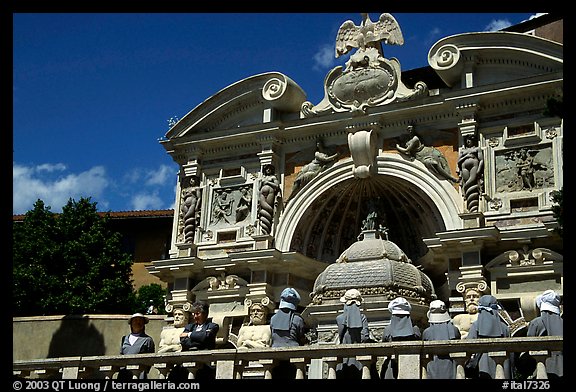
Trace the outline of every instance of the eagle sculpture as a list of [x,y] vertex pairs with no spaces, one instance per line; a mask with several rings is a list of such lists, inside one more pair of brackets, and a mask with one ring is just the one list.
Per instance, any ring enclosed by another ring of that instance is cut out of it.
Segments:
[[360,26],[355,25],[353,21],[349,20],[344,22],[340,27],[336,38],[335,55],[336,58],[347,53],[354,48],[366,49],[372,47],[377,49],[380,54],[382,54],[382,50],[380,42],[382,41],[386,44],[395,45],[403,45],[404,41],[402,33],[399,25],[393,16],[387,13],[381,14],[378,21],[375,23],[371,21],[367,13],[362,13],[363,20]]

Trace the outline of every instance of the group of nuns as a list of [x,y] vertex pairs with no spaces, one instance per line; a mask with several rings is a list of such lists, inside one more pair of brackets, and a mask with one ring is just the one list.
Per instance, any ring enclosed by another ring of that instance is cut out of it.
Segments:
[[[390,302],[388,308],[391,314],[390,324],[385,328],[381,340],[385,342],[419,340],[429,341],[436,340],[459,340],[461,336],[459,329],[453,324],[445,303],[440,300],[435,300],[430,303],[427,314],[429,325],[421,334],[419,327],[413,324],[410,317],[411,305],[404,297],[398,297]],[[362,298],[358,290],[350,288],[340,300],[344,303],[343,313],[336,317],[340,344],[374,342],[370,335],[367,318],[360,309]],[[530,321],[527,331],[527,336],[563,336],[563,322],[560,306],[561,296],[552,290],[547,290],[536,298],[536,304],[540,312],[539,316]],[[484,295],[479,300],[478,317],[472,325],[465,339],[510,337],[510,329],[497,312],[502,309],[493,295]],[[435,355],[426,367],[426,379],[456,379],[456,362],[452,360],[449,354]],[[486,353],[478,353],[477,370],[472,377],[483,378],[496,378],[496,362]],[[362,365],[354,358],[345,358],[337,368],[337,378],[357,378],[361,375]],[[396,359],[388,357],[384,362],[378,375],[374,364],[370,370],[372,378],[395,379],[398,375],[398,365]],[[563,378],[563,352],[552,352],[546,363],[548,378]],[[517,354],[512,354],[503,362],[504,378],[511,379],[519,375],[514,373],[514,360]],[[520,376],[527,378],[532,376],[534,368]]]

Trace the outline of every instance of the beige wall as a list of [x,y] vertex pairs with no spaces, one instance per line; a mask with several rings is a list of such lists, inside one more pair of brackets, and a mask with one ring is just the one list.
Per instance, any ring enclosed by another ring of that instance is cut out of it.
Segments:
[[[84,315],[82,316],[59,316],[19,317],[13,318],[13,360],[40,359],[73,356],[114,355],[120,354],[121,337],[131,331],[127,321],[130,315]],[[150,321],[146,326],[146,333],[153,338],[158,350],[161,330],[166,324],[162,315],[149,316]]]

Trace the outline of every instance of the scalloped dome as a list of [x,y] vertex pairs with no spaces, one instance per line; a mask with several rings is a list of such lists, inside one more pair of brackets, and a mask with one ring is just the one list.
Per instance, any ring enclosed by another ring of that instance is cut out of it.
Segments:
[[381,239],[370,235],[372,233],[363,232],[364,236],[363,240],[354,243],[340,255],[336,262],[338,263],[347,262],[352,262],[372,260],[376,260],[384,258],[392,260],[411,263],[410,259],[406,255],[395,243],[390,241]]
[[342,253],[335,263],[328,266],[316,279],[312,294],[313,302],[320,303],[326,299],[336,299],[341,297],[345,291],[351,288],[356,288],[364,295],[384,295],[391,299],[397,296],[404,296],[428,302],[435,298],[433,285],[429,277],[413,265],[411,261],[401,249],[393,242],[379,238],[378,232],[374,230],[362,232],[363,238],[353,244]]

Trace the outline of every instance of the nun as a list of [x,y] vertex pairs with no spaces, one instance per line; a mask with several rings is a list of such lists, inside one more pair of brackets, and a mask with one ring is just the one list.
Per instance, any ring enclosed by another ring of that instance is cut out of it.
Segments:
[[[382,337],[382,342],[405,341],[421,340],[421,333],[419,327],[413,324],[410,316],[411,306],[409,302],[404,297],[397,297],[389,303],[388,308],[391,314],[391,319],[390,323],[384,330]],[[397,360],[388,356],[381,367],[380,377],[383,379],[397,379],[398,367]]]
[[[303,318],[297,311],[297,307],[300,302],[301,298],[299,294],[294,288],[288,287],[283,290],[280,297],[279,309],[271,318],[270,322],[271,336],[271,347],[288,347],[304,345],[306,341],[305,330],[305,323]],[[296,367],[288,361],[281,360],[272,370],[272,379],[294,379],[296,374]]]
[[[478,312],[478,318],[472,325],[466,339],[491,338],[510,337],[510,330],[507,324],[499,317],[499,312],[502,308],[498,303],[496,298],[491,295],[484,295],[479,299]],[[496,375],[496,362],[486,353],[476,353],[478,356],[478,378],[489,378],[494,379]],[[507,357],[503,364],[504,378],[511,379],[511,366],[510,361]]]
[[[560,295],[552,290],[546,290],[536,298],[536,304],[540,312],[539,316],[530,321],[528,327],[527,336],[563,336],[563,320],[560,308],[561,299]],[[545,364],[548,378],[563,378],[563,351],[552,351],[550,357],[546,359]]]
[[[336,320],[338,331],[339,344],[367,343],[371,341],[367,318],[362,312],[360,307],[363,299],[358,289],[348,289],[340,299],[343,304],[343,313],[337,316]],[[338,364],[336,368],[336,372],[337,378],[361,378],[363,365],[354,358],[343,358],[342,363]]]
[[[461,336],[459,329],[453,323],[444,302],[440,300],[435,300],[430,303],[427,314],[429,325],[422,333],[422,341],[447,340],[459,340]],[[449,354],[442,354],[440,355],[434,355],[432,360],[426,365],[427,379],[456,379],[456,364]]]

